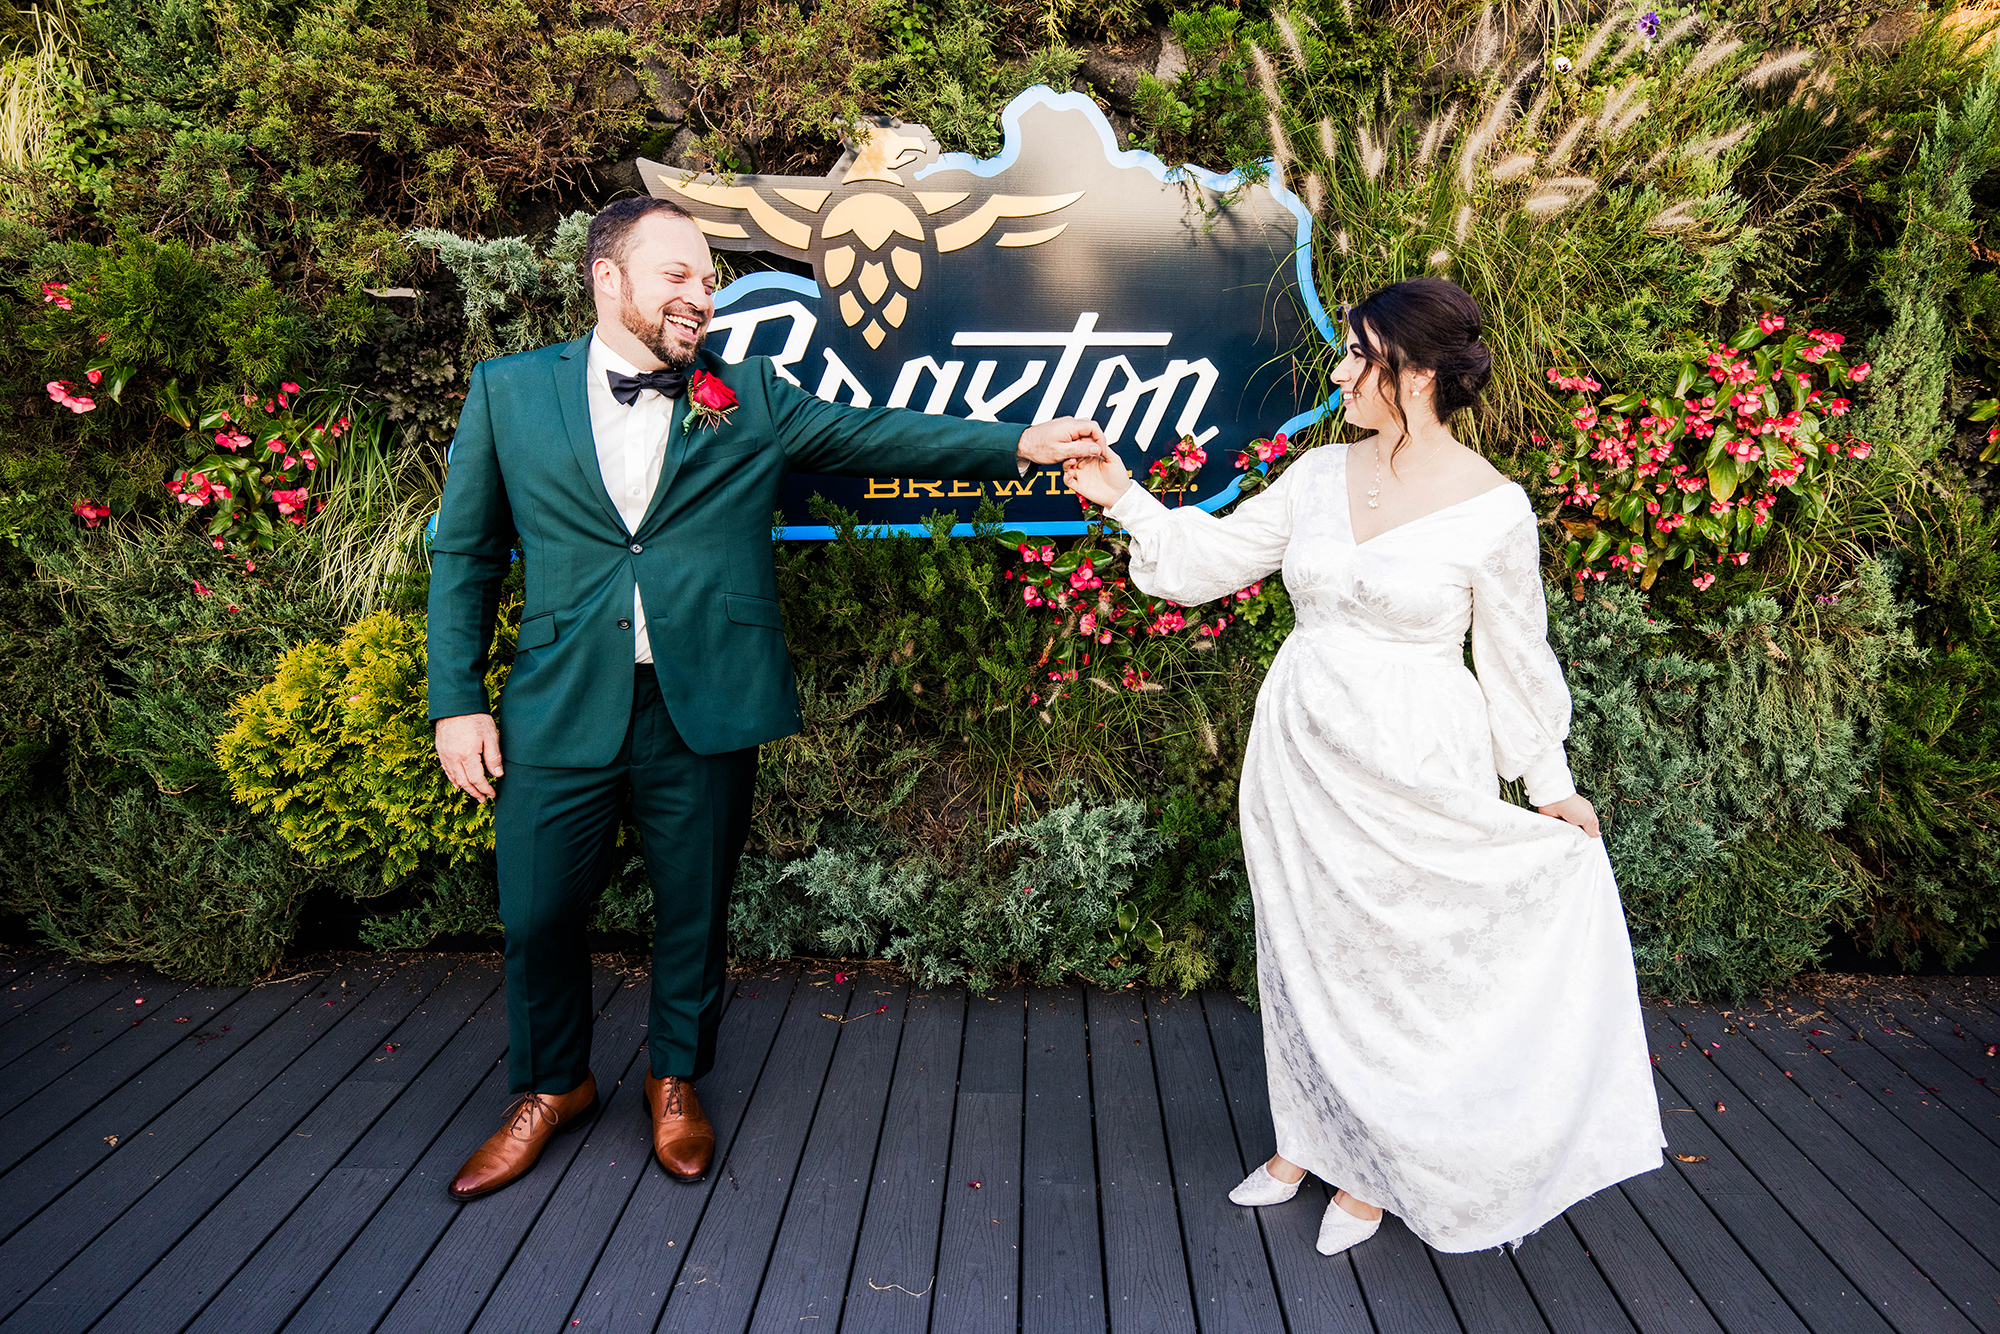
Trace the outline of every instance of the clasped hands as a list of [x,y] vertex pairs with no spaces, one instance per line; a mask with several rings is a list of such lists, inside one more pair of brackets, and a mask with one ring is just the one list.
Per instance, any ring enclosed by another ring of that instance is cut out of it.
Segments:
[[1063,418],[1029,427],[1023,433],[1017,450],[1021,459],[1037,464],[1063,463],[1066,487],[1101,507],[1115,502],[1130,484],[1130,476],[1115,451],[1110,448],[1097,424],[1087,418]]

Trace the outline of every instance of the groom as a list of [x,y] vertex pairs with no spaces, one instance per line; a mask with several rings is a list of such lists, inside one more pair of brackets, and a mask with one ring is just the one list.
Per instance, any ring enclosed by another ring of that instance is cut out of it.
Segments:
[[[824,403],[780,377],[766,357],[731,365],[701,347],[713,310],[715,274],[700,227],[673,202],[647,198],[614,202],[592,221],[585,264],[599,319],[584,339],[478,364],[465,397],[436,530],[429,601],[429,712],[443,769],[457,788],[494,806],[514,1101],[497,1132],[460,1168],[449,1189],[461,1201],[493,1192],[526,1173],[555,1132],[581,1124],[598,1098],[589,1063],[592,1007],[584,924],[605,883],[622,806],[637,824],[656,905],[646,1092],[660,1165],[684,1182],[705,1176],[716,1140],[693,1086],[712,1066],[724,992],[728,896],[749,825],[757,745],[798,731],[801,719],[776,589],[769,523],[787,472],[1001,479],[1105,447],[1094,422],[1068,418],[1022,427]],[[484,681],[498,603],[514,549],[523,553],[527,583],[516,655],[495,726]]]

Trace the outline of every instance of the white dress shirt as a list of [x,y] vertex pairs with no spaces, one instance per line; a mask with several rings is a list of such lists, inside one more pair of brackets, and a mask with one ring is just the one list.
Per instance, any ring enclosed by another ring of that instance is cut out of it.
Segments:
[[[636,377],[640,371],[593,332],[587,356],[587,387],[592,431],[603,483],[628,533],[635,533],[649,509],[663,467],[671,421],[680,400],[667,398],[652,389],[641,389],[637,400],[629,408],[611,395],[608,374],[613,370]],[[633,595],[634,662],[653,662],[641,596],[635,580]]]

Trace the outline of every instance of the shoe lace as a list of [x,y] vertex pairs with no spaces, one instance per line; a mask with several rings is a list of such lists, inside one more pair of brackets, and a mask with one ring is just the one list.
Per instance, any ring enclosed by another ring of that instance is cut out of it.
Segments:
[[683,1091],[686,1086],[685,1082],[677,1077],[669,1076],[664,1081],[663,1113],[679,1116],[684,1113]]
[[520,1094],[508,1107],[505,1114],[507,1129],[518,1134],[531,1130],[536,1113],[547,1118],[552,1112],[547,1095],[534,1092]]

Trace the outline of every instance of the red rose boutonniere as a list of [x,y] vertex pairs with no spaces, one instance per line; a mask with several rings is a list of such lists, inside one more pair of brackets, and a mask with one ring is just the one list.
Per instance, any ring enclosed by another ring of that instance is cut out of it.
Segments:
[[683,423],[683,430],[691,430],[703,425],[724,425],[728,423],[730,411],[737,405],[737,398],[731,389],[717,377],[707,371],[696,371],[690,379],[687,390],[690,407]]

